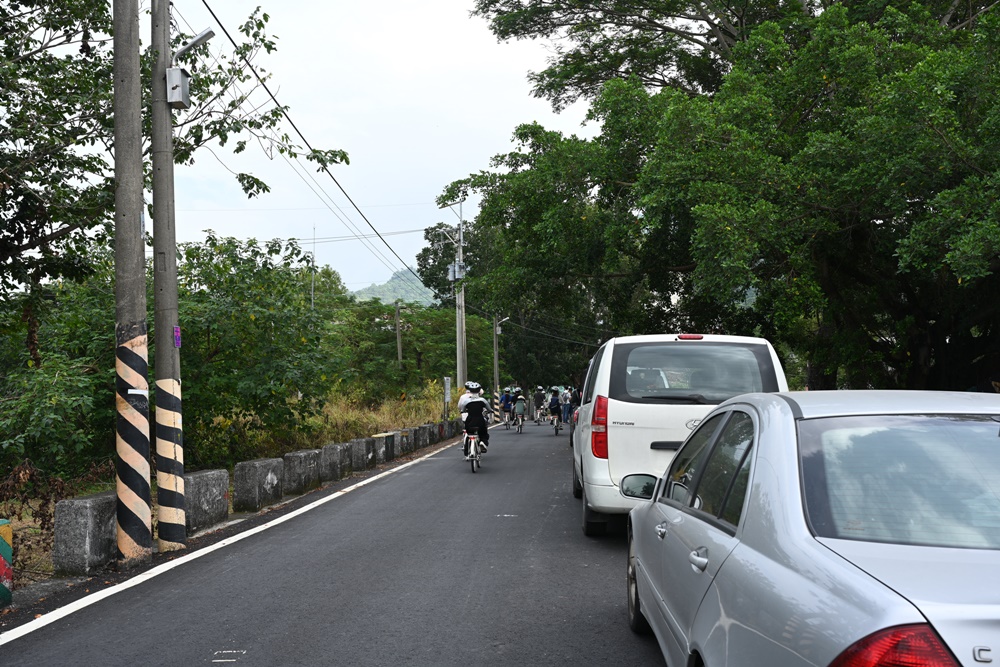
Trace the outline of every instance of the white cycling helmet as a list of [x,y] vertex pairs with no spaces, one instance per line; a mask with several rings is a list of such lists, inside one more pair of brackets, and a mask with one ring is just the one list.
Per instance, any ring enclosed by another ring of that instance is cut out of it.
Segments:
[[467,389],[470,391],[474,391],[478,392],[481,388],[481,385],[478,383],[473,381],[469,381],[465,383],[466,390]]
[[542,386],[537,386],[536,390],[538,391],[542,391],[544,390]]
[[511,388],[509,387],[504,387],[503,392],[505,393],[509,393],[511,392]]

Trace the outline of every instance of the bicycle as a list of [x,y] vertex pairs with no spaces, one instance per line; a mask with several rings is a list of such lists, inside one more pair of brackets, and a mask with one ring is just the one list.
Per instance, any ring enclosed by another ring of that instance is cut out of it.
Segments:
[[551,418],[554,429],[554,433],[557,437],[562,427],[560,421],[559,415],[552,415]]
[[535,421],[536,425],[540,425],[544,417],[544,408],[540,407],[535,408]]
[[481,455],[485,452],[485,448],[481,443],[477,433],[469,433],[465,431],[465,459],[470,462],[472,472],[475,473],[481,466]]
[[523,427],[525,419],[524,414],[520,414],[515,417],[516,431],[519,434],[523,432]]
[[511,415],[510,411],[505,410],[503,411],[504,417],[504,425],[506,430],[510,430],[511,426]]

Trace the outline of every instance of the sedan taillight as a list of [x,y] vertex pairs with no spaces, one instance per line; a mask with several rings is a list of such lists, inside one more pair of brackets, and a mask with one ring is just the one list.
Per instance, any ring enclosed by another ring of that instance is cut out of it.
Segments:
[[959,667],[958,663],[931,627],[925,624],[893,627],[874,633],[860,640],[845,650],[829,667]]
[[604,396],[598,395],[595,400],[595,407],[592,414],[592,453],[596,458],[607,459],[608,455],[607,421],[608,407],[608,398]]

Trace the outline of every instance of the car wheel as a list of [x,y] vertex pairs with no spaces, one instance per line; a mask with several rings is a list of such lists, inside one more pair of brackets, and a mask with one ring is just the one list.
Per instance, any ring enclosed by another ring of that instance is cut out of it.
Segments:
[[630,629],[638,634],[648,634],[651,629],[641,610],[636,574],[635,561],[635,548],[631,528],[628,530],[628,542],[629,546],[627,568],[628,620]]
[[607,524],[606,519],[602,518],[601,514],[593,510],[589,507],[587,502],[585,486],[581,482],[582,515],[582,530],[585,535],[591,537],[604,535],[606,532]]
[[576,470],[575,461],[571,459],[571,463],[573,471],[572,492],[573,496],[578,499],[582,497],[583,488]]

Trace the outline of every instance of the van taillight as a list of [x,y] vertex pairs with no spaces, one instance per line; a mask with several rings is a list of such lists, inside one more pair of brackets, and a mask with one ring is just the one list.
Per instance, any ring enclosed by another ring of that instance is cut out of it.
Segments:
[[597,395],[591,423],[592,429],[592,453],[596,458],[607,459],[608,455],[607,423],[608,403],[608,398],[600,395]]
[[860,640],[845,650],[829,667],[960,667],[952,655],[928,624],[918,624],[890,628],[874,633]]
[[703,335],[701,334],[678,334],[678,340],[703,340]]

